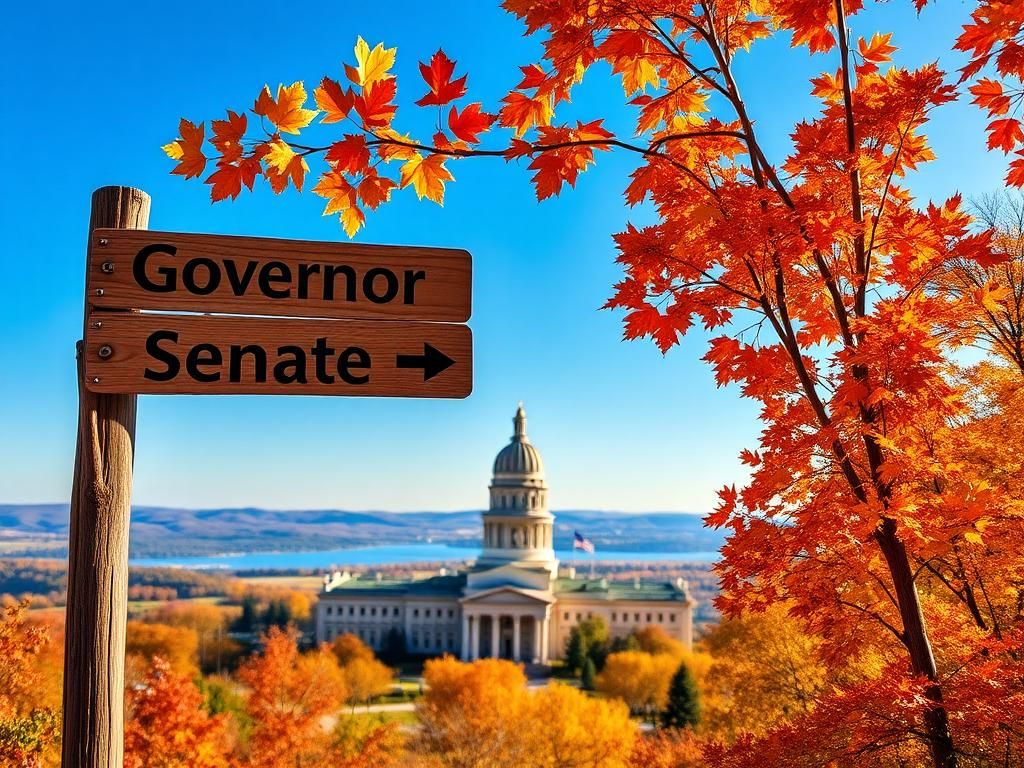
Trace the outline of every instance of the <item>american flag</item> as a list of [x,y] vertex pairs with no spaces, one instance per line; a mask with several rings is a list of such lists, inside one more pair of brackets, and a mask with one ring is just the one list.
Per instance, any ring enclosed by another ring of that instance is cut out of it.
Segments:
[[582,535],[578,531],[574,531],[573,549],[579,549],[591,554],[595,552],[594,543]]

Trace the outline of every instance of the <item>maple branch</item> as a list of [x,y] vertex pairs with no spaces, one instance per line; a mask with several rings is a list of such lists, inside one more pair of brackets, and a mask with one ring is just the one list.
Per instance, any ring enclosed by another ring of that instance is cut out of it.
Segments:
[[[847,150],[852,158],[857,150],[857,141],[854,118],[852,88],[850,69],[849,35],[846,25],[844,4],[843,0],[835,0],[836,26],[839,45],[847,144]],[[857,265],[857,272],[861,279],[855,293],[855,311],[858,317],[863,317],[866,309],[867,266],[863,231],[858,231],[854,237],[854,248]],[[860,173],[855,157],[854,163],[849,172],[851,191],[852,215],[856,225],[862,225],[864,220]]]
[[837,602],[842,605],[853,608],[877,621],[887,629],[906,647],[907,641],[903,633],[878,613],[858,604],[837,598]]
[[[701,69],[691,62],[689,58],[673,39],[670,35],[664,32],[653,18],[642,10],[639,14],[649,21],[657,35],[665,40],[662,44],[672,55],[683,63],[696,77],[700,77],[707,85],[728,98],[728,91],[714,79],[707,76],[706,72],[717,68],[709,68]],[[704,29],[694,21],[688,20],[689,24],[700,34],[704,37]]]

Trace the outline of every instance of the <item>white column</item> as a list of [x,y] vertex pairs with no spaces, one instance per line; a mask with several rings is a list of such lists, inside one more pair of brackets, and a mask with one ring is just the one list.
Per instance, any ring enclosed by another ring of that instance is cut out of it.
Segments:
[[461,660],[465,661],[469,660],[469,617],[463,612],[461,626],[461,634],[460,657]]
[[520,615],[513,615],[513,646],[512,653],[514,661],[521,661],[521,654],[520,619]]
[[492,615],[491,640],[491,658],[500,658],[499,638],[500,621],[500,617],[496,615]]
[[541,664],[547,664],[549,660],[549,621],[546,614],[541,623],[541,643],[540,650]]
[[470,633],[469,648],[469,652],[468,657],[471,661],[479,658],[479,631],[480,617],[475,615],[468,616]]
[[542,650],[543,646],[542,619],[538,617],[534,617],[534,634],[533,663],[542,663],[541,661],[543,654]]

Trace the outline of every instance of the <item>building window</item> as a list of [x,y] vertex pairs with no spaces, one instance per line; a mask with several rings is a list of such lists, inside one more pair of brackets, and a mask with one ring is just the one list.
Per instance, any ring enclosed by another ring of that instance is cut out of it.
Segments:
[[652,615],[651,613],[647,613],[646,616],[646,621],[649,623],[653,622],[652,621]]
[[398,607],[394,607],[393,612],[393,616],[399,616],[399,609]]
[[577,622],[581,621],[581,615],[580,613],[576,613],[576,620]]
[[375,617],[376,615],[376,607],[372,607],[370,611],[370,615]]
[[664,616],[662,613],[658,613],[658,622],[661,623],[664,621]]
[[613,612],[612,615],[612,621],[615,622],[617,621],[617,613]]
[[454,611],[453,609],[449,609],[448,612],[448,618],[454,618]]
[[411,644],[412,648],[419,648],[419,633],[414,631],[411,636]]
[[413,609],[413,616],[414,618],[418,618],[419,614],[419,609]]
[[431,614],[431,609],[427,608],[426,610],[425,608],[425,618],[430,618]]
[[327,606],[326,610],[326,614],[328,615],[332,615],[333,609],[331,606]]
[[564,620],[567,621],[569,620],[570,616],[569,612],[564,612]]
[[670,622],[673,622],[673,624],[676,620],[676,615],[675,613],[671,613],[670,616]]
[[376,632],[375,630],[371,630],[370,635],[370,643],[373,647],[376,643]]
[[635,622],[639,622],[640,620],[640,614],[635,612],[634,617]]
[[365,612],[366,612],[365,606],[361,606],[360,609],[360,616],[365,616]]

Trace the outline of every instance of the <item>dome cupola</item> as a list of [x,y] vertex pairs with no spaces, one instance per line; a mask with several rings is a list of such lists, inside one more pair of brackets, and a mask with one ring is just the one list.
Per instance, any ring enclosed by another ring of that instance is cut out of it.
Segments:
[[493,471],[495,477],[511,475],[518,476],[542,476],[544,471],[543,464],[539,451],[531,443],[526,433],[526,414],[521,402],[514,417],[514,433],[509,444],[504,447],[498,454],[494,462]]
[[484,514],[484,548],[481,561],[490,564],[505,562],[528,563],[554,563],[552,517],[548,509],[548,491],[541,454],[528,438],[526,413],[521,402],[513,418],[514,432],[509,443],[501,449],[494,460],[489,509]]

